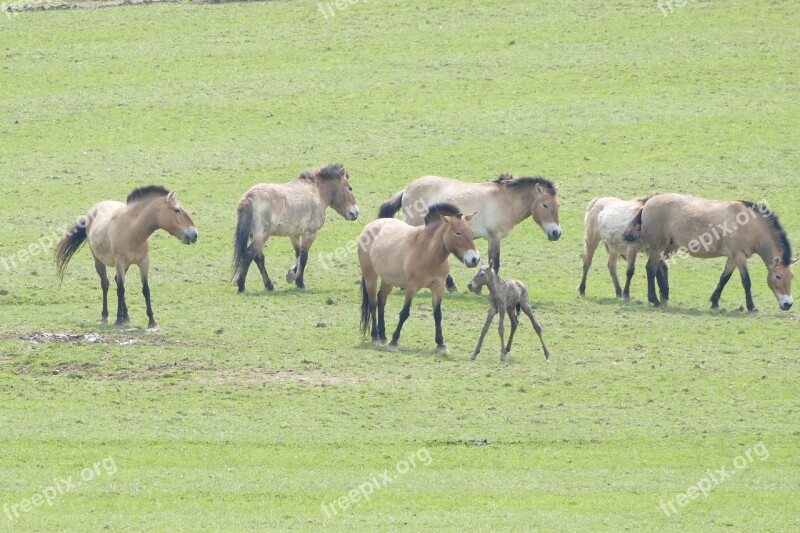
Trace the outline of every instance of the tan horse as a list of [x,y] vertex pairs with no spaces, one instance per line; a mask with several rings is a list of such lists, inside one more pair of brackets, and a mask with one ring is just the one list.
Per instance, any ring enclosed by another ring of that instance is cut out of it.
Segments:
[[196,243],[198,233],[190,216],[177,202],[175,193],[156,185],[136,189],[129,194],[126,204],[115,201],[105,201],[95,204],[89,211],[86,219],[76,224],[59,243],[56,249],[56,261],[59,278],[63,280],[66,266],[72,257],[87,239],[95,261],[95,268],[100,278],[103,297],[102,322],[106,323],[108,315],[107,295],[109,287],[107,267],[115,268],[118,300],[116,326],[129,322],[128,311],[125,300],[125,277],[130,265],[138,265],[150,328],[156,327],[151,305],[148,280],[149,264],[149,236],[157,230],[163,229],[186,244]]
[[[551,241],[558,240],[563,233],[559,223],[559,205],[557,197],[557,187],[551,182],[543,178],[524,177],[514,178],[506,173],[494,181],[481,183],[474,183],[436,176],[425,176],[414,181],[380,207],[379,218],[391,218],[402,208],[405,222],[414,226],[423,225],[428,206],[441,202],[449,202],[465,212],[479,212],[470,224],[476,237],[489,239],[489,256],[497,273],[500,267],[500,244],[515,226],[530,216],[542,229]],[[450,291],[458,290],[448,274],[447,286]]]
[[[362,275],[361,331],[364,335],[371,324],[372,344],[384,344],[386,340],[384,315],[386,300],[393,287],[405,287],[405,302],[400,315],[399,322],[388,347],[392,351],[396,351],[401,329],[410,313],[411,302],[418,291],[423,288],[431,289],[435,327],[435,337],[438,352],[447,353],[443,338],[441,324],[441,301],[445,288],[445,280],[449,272],[449,254],[453,254],[469,268],[477,266],[480,258],[473,241],[473,231],[468,223],[476,214],[464,216],[458,208],[450,204],[437,204],[430,207],[423,227],[414,227],[396,219],[378,219],[366,225],[359,238],[358,256]],[[377,287],[379,277],[381,281],[380,292]]]
[[[624,241],[623,234],[633,218],[640,212],[643,205],[651,197],[642,197],[627,201],[612,197],[594,198],[588,205],[584,221],[585,229],[583,268],[582,278],[578,289],[581,296],[585,295],[587,276],[592,263],[593,256],[599,243],[603,242],[609,255],[608,262],[608,268],[615,290],[616,297],[630,300],[630,284],[635,271],[635,264],[637,255],[641,248],[641,241],[631,242]],[[618,257],[623,257],[627,263],[625,289],[621,289],[617,273],[617,263]]]
[[288,271],[286,279],[289,284],[293,281],[298,288],[305,288],[303,277],[309,250],[325,221],[325,209],[331,207],[347,220],[352,221],[358,218],[359,212],[349,181],[349,174],[343,166],[338,164],[305,171],[294,180],[286,184],[260,184],[253,187],[243,196],[238,205],[238,217],[234,240],[233,277],[237,279],[238,292],[244,292],[246,278],[251,262],[255,261],[259,269],[266,289],[272,291],[274,286],[267,273],[263,250],[270,236],[289,237],[295,252],[295,266]]
[[[721,294],[736,267],[739,271],[745,293],[747,310],[756,310],[751,295],[751,283],[746,264],[748,258],[755,254],[760,256],[768,270],[767,283],[774,294],[781,309],[786,310],[792,308],[791,284],[793,276],[790,266],[795,263],[788,238],[777,217],[766,204],[755,204],[745,201],[720,201],[679,194],[660,194],[649,199],[626,231],[626,239],[641,239],[649,249],[649,259],[647,265],[649,301],[657,306],[660,302],[655,296],[655,280],[659,264],[685,254],[702,258],[724,257],[728,258],[716,288],[711,297],[712,308],[718,308]],[[658,279],[662,295],[662,304],[667,302],[669,295],[668,279],[664,276]]]

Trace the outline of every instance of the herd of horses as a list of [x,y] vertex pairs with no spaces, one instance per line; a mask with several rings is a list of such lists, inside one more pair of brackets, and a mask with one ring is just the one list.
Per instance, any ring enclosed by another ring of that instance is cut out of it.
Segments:
[[[519,224],[531,216],[552,242],[563,235],[559,220],[558,187],[545,178],[504,175],[490,182],[472,183],[436,176],[420,177],[381,205],[377,219],[364,226],[358,240],[358,260],[362,276],[361,330],[376,344],[395,351],[414,296],[423,288],[431,290],[437,351],[446,352],[441,323],[441,301],[445,290],[458,290],[449,272],[451,254],[470,268],[480,267],[480,256],[473,239],[488,239],[489,265],[482,265],[468,287],[478,294],[482,285],[490,286],[490,311],[472,359],[476,357],[494,314],[500,313],[501,359],[510,349],[520,310],[529,317],[549,358],[539,325],[529,307],[527,289],[519,282],[499,280],[501,241]],[[711,296],[712,307],[718,307],[720,294],[736,268],[740,272],[748,310],[755,310],[746,260],[754,254],[761,257],[768,269],[767,282],[783,311],[791,308],[792,252],[786,232],[769,206],[745,201],[720,201],[679,194],[656,194],[627,201],[612,197],[596,198],[589,203],[585,217],[585,247],[579,294],[585,295],[587,276],[596,249],[602,241],[609,253],[608,266],[617,297],[628,299],[638,253],[647,254],[648,300],[655,306],[666,304],[669,298],[668,263],[681,255],[728,258],[718,284]],[[242,293],[250,265],[255,261],[267,291],[275,290],[266,267],[264,249],[270,236],[289,237],[295,252],[295,262],[285,279],[302,289],[309,250],[325,221],[325,212],[329,206],[346,219],[354,222],[360,215],[347,170],[339,164],[305,171],[288,184],[258,184],[245,193],[238,204],[231,276]],[[192,220],[169,189],[154,185],[132,190],[125,203],[105,200],[92,206],[56,246],[56,267],[61,280],[72,256],[88,241],[103,292],[102,322],[108,321],[108,268],[114,268],[117,294],[116,326],[130,321],[125,299],[125,275],[132,264],[139,268],[150,328],[155,327],[148,282],[150,235],[161,228],[188,245],[196,242],[199,234]],[[385,304],[392,289],[397,287],[405,290],[405,302],[390,341],[385,332]],[[626,284],[622,289],[617,276],[617,258],[627,260]],[[507,347],[504,341],[502,319],[507,312],[513,325]],[[401,210],[403,221],[394,217]]]

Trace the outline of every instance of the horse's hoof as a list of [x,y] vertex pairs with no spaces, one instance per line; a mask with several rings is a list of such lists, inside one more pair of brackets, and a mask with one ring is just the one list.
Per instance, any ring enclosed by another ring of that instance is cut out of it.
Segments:
[[374,338],[376,339],[372,339],[371,343],[375,346],[383,346],[383,343],[379,340],[381,339]]
[[458,291],[458,287],[456,285],[452,285],[447,287],[448,292],[455,293],[459,292]]
[[397,344],[395,343],[389,343],[386,347],[387,351],[394,352],[398,352],[399,349]]
[[470,358],[470,360],[474,361],[475,360],[476,360],[478,354],[477,353],[473,353]]
[[157,327],[157,323],[154,321],[150,321],[148,325],[148,329],[153,329]]
[[296,283],[296,287],[299,289],[304,290],[306,289],[306,285],[302,282],[298,282],[300,283]]
[[239,286],[238,291],[237,289],[237,294],[243,294],[245,291],[245,287],[243,286]]
[[107,317],[102,317],[100,321],[100,324],[107,324],[108,322]]
[[450,352],[449,351],[446,345],[443,344],[443,345],[437,347],[436,349],[436,353],[439,354],[446,355]]
[[293,269],[289,269],[287,273],[285,278],[287,283],[291,283],[295,281],[296,277],[295,271]]
[[719,304],[716,302],[712,302],[711,307],[711,309],[719,309]]

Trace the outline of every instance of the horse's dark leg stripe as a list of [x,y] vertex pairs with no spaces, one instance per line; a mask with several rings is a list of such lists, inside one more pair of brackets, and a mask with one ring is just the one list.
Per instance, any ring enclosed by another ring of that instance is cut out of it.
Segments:
[[265,264],[265,257],[262,250],[262,252],[255,255],[254,259],[253,259],[260,271],[266,289],[270,291],[274,291],[274,285],[269,277]]
[[650,260],[646,265],[647,280],[648,288],[648,301],[655,306],[660,305],[660,300],[656,297],[655,278],[656,274],[657,266],[652,264]]
[[148,327],[155,327],[156,323],[154,317],[151,305],[150,293],[149,284],[147,278],[142,279],[142,293],[145,299],[146,307],[146,311],[149,321]]
[[238,290],[240,293],[245,291],[245,282],[250,265],[256,255],[251,244],[246,253],[244,259],[240,272],[239,276],[237,280]]
[[378,300],[378,336],[381,341],[386,341],[385,324],[385,311],[386,299],[383,297],[381,292],[379,291],[377,296]]
[[434,309],[433,315],[435,323],[435,340],[438,348],[444,345],[441,320],[442,321],[441,301],[438,301]]
[[407,298],[399,316],[399,321],[396,329],[392,337],[390,344],[396,346],[399,339],[402,327],[404,323],[410,315],[411,300]]
[[718,303],[724,288],[730,279],[733,273],[733,269],[729,271],[723,271],[718,282],[717,286],[711,296],[710,300],[712,304],[712,308],[718,308]]
[[656,270],[656,279],[658,283],[661,303],[666,303],[669,299],[669,295],[668,268],[665,262],[661,261],[658,266]]
[[489,255],[491,260],[492,260],[495,273],[499,273],[500,265],[500,242],[498,241],[490,240],[489,249]]
[[117,313],[117,318],[116,322],[118,325],[123,323],[126,317],[125,292],[124,284],[124,280],[120,280],[118,276],[116,276],[115,279],[117,286],[117,296],[118,300]]
[[740,270],[741,277],[746,299],[746,306],[748,311],[753,311],[755,308],[751,292],[751,282],[750,278],[749,273],[746,267],[741,267]]
[[446,287],[449,289],[456,287],[454,280],[450,274],[448,274],[446,280]]
[[304,271],[307,263],[308,257],[308,250],[304,248],[300,250],[299,257],[298,271],[295,279],[295,283],[298,288],[306,288],[303,280],[304,275]]

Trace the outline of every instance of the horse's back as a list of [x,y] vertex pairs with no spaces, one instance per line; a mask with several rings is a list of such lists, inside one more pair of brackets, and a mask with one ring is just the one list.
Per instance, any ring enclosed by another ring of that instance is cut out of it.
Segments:
[[373,220],[363,229],[359,239],[358,254],[362,272],[373,271],[387,282],[395,286],[405,286],[406,280],[404,270],[405,259],[408,254],[414,252],[410,248],[413,244],[414,237],[422,228],[414,227],[398,219],[388,218]]
[[246,192],[240,203],[247,201],[251,203],[253,211],[253,231],[268,230],[271,235],[282,236],[293,236],[312,231],[318,230],[324,222],[324,208],[320,206],[320,199],[313,189],[306,184],[297,180],[284,184],[276,184],[266,183],[256,185]]
[[480,194],[485,184],[479,183],[467,182],[449,178],[431,175],[419,178],[407,186],[403,194],[402,206],[405,219],[407,223],[413,226],[418,226],[424,224],[424,220],[428,207],[438,203],[448,202],[456,205],[462,212],[469,213],[476,212],[483,213],[486,199]]
[[641,202],[624,200],[614,197],[605,197],[600,199],[592,205],[587,213],[587,228],[591,216],[595,222],[600,239],[606,243],[611,250],[622,253],[631,245],[623,239],[623,235],[630,222],[636,215],[641,206]]

